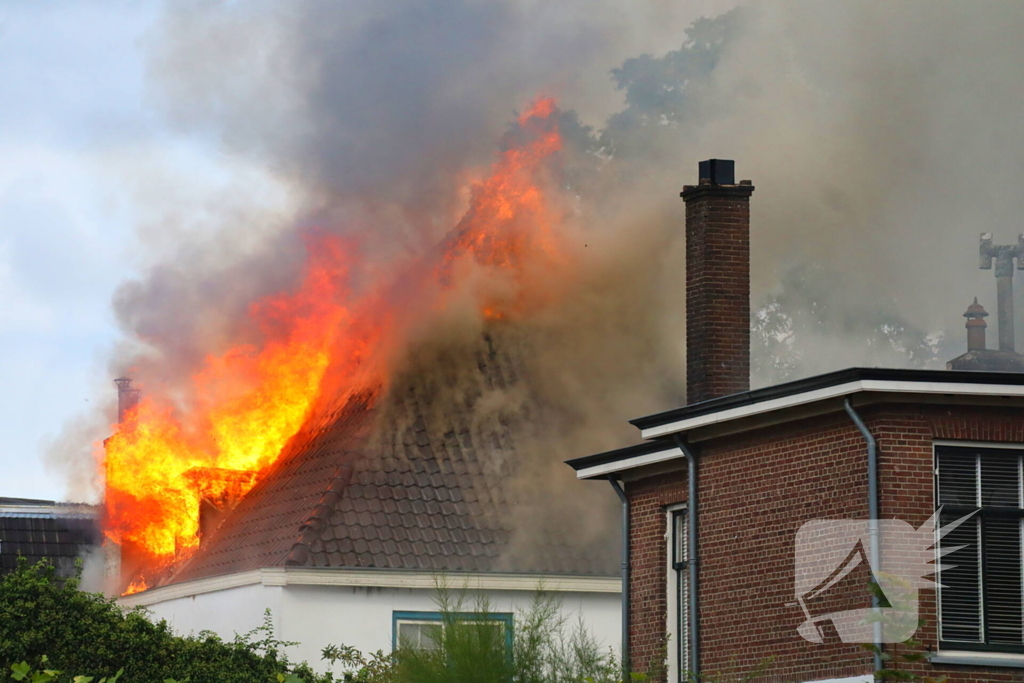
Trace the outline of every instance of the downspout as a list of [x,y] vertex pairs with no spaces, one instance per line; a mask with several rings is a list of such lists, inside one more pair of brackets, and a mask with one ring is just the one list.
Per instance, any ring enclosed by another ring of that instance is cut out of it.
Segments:
[[629,613],[630,603],[630,520],[628,499],[618,479],[610,476],[609,480],[622,504],[622,519],[621,554],[622,558],[621,573],[622,578],[621,599],[621,628],[622,632],[621,659],[624,681],[630,681],[631,666],[629,646],[630,617]]
[[[875,439],[852,405],[851,400],[847,398],[844,404],[846,412],[867,442],[868,472],[869,536],[869,554],[873,572],[881,569],[880,554],[880,547],[878,523],[879,517],[879,504],[877,462],[877,444]],[[873,622],[874,665],[875,671],[880,671],[882,667],[881,649],[882,645],[882,625],[880,621]],[[872,608],[877,613],[880,608],[880,600],[878,595],[872,592]]]
[[688,470],[687,478],[688,482],[687,511],[688,552],[687,565],[689,573],[689,625],[690,670],[696,680],[700,676],[700,642],[698,566],[699,562],[698,543],[698,474],[697,457],[683,438],[677,434],[674,440],[687,460]]

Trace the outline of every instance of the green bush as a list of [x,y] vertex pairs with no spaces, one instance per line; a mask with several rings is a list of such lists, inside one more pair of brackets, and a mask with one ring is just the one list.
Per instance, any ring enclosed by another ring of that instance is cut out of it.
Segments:
[[0,578],[0,673],[0,680],[7,680],[7,672],[19,672],[26,665],[34,669],[59,671],[81,676],[114,678],[123,669],[118,683],[149,683],[171,679],[185,683],[277,683],[293,673],[312,683],[330,679],[316,677],[307,666],[292,667],[279,650],[285,643],[275,640],[269,621],[252,633],[228,642],[207,631],[196,637],[180,637],[173,634],[165,621],[154,623],[148,620],[141,609],[125,610],[104,596],[80,591],[77,579],[57,580],[52,565],[43,562],[31,567],[23,561],[15,572]]
[[[433,649],[416,649],[403,642],[390,654],[379,652],[366,657],[350,646],[330,646],[324,650],[324,658],[343,665],[348,671],[341,680],[359,683],[620,683],[621,667],[611,650],[604,650],[580,622],[571,625],[561,614],[561,602],[557,597],[538,591],[529,607],[516,613],[510,635],[493,627],[496,619],[485,597],[477,597],[469,607],[465,592],[453,593],[440,585],[435,599],[441,618],[436,626],[431,627],[430,638],[438,645]],[[644,676],[635,676],[634,681],[645,680]]]

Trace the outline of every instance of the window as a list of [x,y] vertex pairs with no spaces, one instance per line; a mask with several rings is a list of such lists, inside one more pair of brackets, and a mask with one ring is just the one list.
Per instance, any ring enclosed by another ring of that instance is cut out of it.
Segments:
[[[395,650],[400,644],[419,649],[432,650],[439,648],[437,639],[443,626],[443,618],[440,612],[394,612],[392,642]],[[480,628],[488,628],[501,629],[508,651],[511,652],[512,644],[512,613],[500,613],[488,614],[484,620],[479,614],[468,613],[459,617],[459,621],[465,623],[473,622]]]
[[435,650],[439,646],[436,640],[437,630],[440,626],[438,621],[416,620],[398,620],[395,627],[396,631],[395,643],[421,650]]
[[941,547],[963,547],[941,559],[946,568],[938,577],[940,648],[1024,653],[1024,628],[1022,535],[1024,531],[1024,450],[1001,448],[936,446],[936,472],[937,504],[942,506],[941,523],[946,524],[973,512],[977,513],[942,539]]
[[689,657],[689,595],[687,510],[685,506],[672,506],[667,510],[668,566],[668,616],[667,633],[669,637],[669,672],[671,681],[688,681],[687,672],[690,668]]

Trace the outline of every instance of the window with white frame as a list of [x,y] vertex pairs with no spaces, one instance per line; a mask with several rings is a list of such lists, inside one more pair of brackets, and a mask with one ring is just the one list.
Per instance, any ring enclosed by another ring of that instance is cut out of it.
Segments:
[[940,648],[950,650],[973,650],[1024,653],[1024,606],[1021,601],[1024,584],[1024,558],[1022,552],[1024,533],[1024,450],[1002,447],[975,447],[936,445],[936,502],[942,509],[940,522],[944,525],[972,513],[976,514],[940,540],[940,548],[963,547],[942,558],[943,570],[938,578],[939,626]]
[[[439,648],[445,621],[441,612],[393,612],[393,648],[406,647],[424,650],[434,650]],[[507,649],[511,652],[512,640],[512,613],[487,614],[485,618],[478,614],[467,613],[456,617],[459,623],[470,623],[476,628],[495,629],[495,638],[503,639]]]
[[675,682],[684,682],[688,680],[687,673],[690,669],[689,656],[689,586],[688,563],[687,509],[685,505],[678,505],[667,508],[667,557],[668,561],[667,592],[668,619],[667,628],[669,647],[669,680]]
[[425,620],[402,619],[396,621],[395,626],[396,637],[395,644],[404,647],[420,650],[436,650],[439,646],[437,639],[440,622]]

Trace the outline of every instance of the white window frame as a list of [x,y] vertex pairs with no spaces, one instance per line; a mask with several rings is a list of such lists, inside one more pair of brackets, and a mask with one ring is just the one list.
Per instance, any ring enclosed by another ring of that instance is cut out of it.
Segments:
[[[395,619],[395,642],[392,647],[396,650],[402,639],[402,626],[431,626],[440,627],[442,623],[438,620],[416,619]],[[422,647],[422,643],[418,643],[416,649],[431,649]]]
[[683,533],[687,535],[689,520],[687,503],[681,503],[665,507],[666,530],[665,534],[666,550],[666,633],[668,637],[667,668],[670,683],[686,683],[682,667],[689,667],[689,638],[687,632],[680,632],[688,630],[689,604],[686,598],[680,599],[680,584],[688,580],[686,569],[680,570],[675,567],[675,549],[674,524],[676,515],[683,512],[684,526]]

